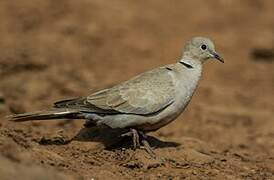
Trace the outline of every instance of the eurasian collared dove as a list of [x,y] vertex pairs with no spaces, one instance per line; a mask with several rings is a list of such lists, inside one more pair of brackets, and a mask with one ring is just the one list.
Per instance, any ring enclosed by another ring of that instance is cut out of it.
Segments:
[[195,37],[185,44],[182,57],[177,63],[164,66],[145,72],[129,80],[107,89],[96,92],[88,96],[56,102],[52,110],[21,114],[12,116],[12,120],[18,122],[32,120],[61,119],[86,119],[91,125],[105,125],[111,128],[121,128],[130,130],[125,135],[132,135],[135,149],[139,144],[139,139],[149,153],[153,153],[146,139],[145,132],[155,131],[171,122],[182,113],[189,102],[198,84],[202,71],[202,65],[207,59],[214,58],[222,62],[224,62],[222,57],[216,53],[213,42],[210,39],[201,37]]

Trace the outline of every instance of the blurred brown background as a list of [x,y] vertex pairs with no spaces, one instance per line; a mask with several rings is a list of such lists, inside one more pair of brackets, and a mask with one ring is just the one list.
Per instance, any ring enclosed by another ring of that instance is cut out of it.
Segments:
[[[274,174],[274,63],[274,2],[270,0],[214,0],[210,1],[196,0],[191,1],[173,0],[108,1],[104,0],[12,0],[0,0],[0,151],[0,176],[7,179],[19,177],[25,179],[36,179],[42,176],[46,179],[94,179],[120,178],[125,179],[134,178],[171,179],[175,177],[197,179],[272,179]],[[159,140],[154,143],[158,155],[167,159],[166,163],[162,164],[149,159],[142,150],[135,151],[120,148],[104,149],[102,143],[91,140],[87,142],[73,141],[68,144],[64,142],[77,134],[82,127],[83,121],[65,122],[67,121],[32,122],[17,124],[8,121],[5,116],[10,114],[31,111],[50,107],[53,102],[61,99],[86,95],[91,92],[118,83],[146,70],[165,64],[173,63],[180,59],[183,44],[193,36],[203,36],[211,38],[215,43],[217,51],[225,57],[225,65],[213,61],[206,63],[201,83],[185,113],[171,124],[152,134]],[[165,140],[181,144],[176,147],[166,145]]]

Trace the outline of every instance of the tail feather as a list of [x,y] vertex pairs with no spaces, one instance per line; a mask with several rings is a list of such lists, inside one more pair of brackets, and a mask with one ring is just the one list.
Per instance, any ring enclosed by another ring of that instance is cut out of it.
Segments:
[[52,109],[54,110],[42,111],[38,111],[29,113],[25,113],[21,114],[12,115],[8,118],[12,121],[19,122],[35,120],[44,120],[57,119],[61,119],[70,118],[68,119],[77,118],[78,113],[80,112],[75,110],[61,109]]

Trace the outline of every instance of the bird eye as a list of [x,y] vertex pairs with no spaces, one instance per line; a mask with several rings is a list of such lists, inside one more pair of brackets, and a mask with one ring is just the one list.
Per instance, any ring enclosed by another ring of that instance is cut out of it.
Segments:
[[204,50],[208,49],[207,48],[207,46],[203,44],[202,46],[201,44],[201,49]]

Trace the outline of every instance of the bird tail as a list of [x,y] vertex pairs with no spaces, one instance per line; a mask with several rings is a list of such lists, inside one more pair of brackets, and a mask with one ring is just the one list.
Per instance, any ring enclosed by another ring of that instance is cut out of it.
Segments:
[[21,122],[35,120],[42,120],[59,119],[67,119],[65,118],[71,119],[76,118],[74,119],[80,118],[76,115],[79,115],[79,111],[66,109],[54,109],[52,110],[43,111],[39,111],[28,113],[18,114],[9,116],[8,118],[12,121],[17,122]]

